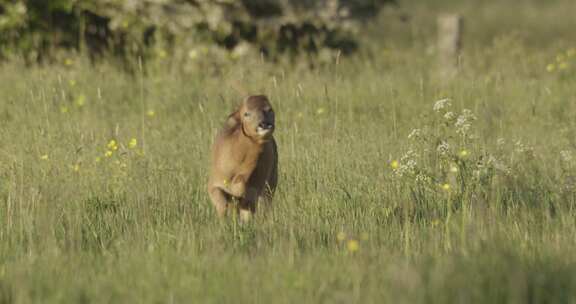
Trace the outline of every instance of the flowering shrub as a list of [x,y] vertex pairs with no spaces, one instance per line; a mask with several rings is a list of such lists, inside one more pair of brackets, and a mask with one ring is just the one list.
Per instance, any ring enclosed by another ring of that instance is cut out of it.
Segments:
[[[426,201],[430,198],[443,200],[447,199],[453,203],[460,204],[464,201],[486,199],[492,186],[498,177],[504,179],[512,174],[510,167],[503,159],[504,155],[498,150],[491,152],[483,148],[474,129],[474,123],[477,119],[474,113],[468,109],[457,111],[453,109],[450,99],[437,100],[432,108],[433,113],[420,128],[414,129],[409,133],[410,147],[398,160],[394,160],[391,164],[394,178],[404,187],[409,187],[414,201]],[[503,144],[504,140],[500,138],[499,143]]]

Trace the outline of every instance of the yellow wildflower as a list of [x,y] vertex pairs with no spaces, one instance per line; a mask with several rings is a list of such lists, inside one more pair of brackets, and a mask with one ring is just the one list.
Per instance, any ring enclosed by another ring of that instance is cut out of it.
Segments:
[[555,64],[551,63],[546,66],[546,70],[549,72],[553,72],[554,71],[556,67],[555,68]]
[[111,140],[110,140],[108,144],[107,145],[107,146],[109,149],[114,151],[118,149],[117,142],[113,139]]
[[318,112],[316,113],[320,115],[324,113],[325,113],[325,109],[321,107],[319,108],[318,108],[316,112]]
[[96,157],[95,160],[95,162],[100,162],[101,161],[101,157]]
[[397,160],[393,160],[390,164],[391,168],[393,169],[397,169],[399,166],[399,162]]
[[132,138],[129,142],[128,144],[129,148],[135,148],[137,145],[137,140],[136,138]]
[[469,155],[469,152],[467,150],[464,150],[460,151],[459,155],[462,157],[465,157]]
[[62,106],[60,109],[61,113],[66,114],[64,113],[68,113],[68,107],[66,106]]
[[40,157],[41,160],[48,160],[49,158],[50,157],[46,154],[42,155]]
[[441,185],[442,190],[447,191],[449,191],[451,188],[450,184],[446,183]]
[[83,94],[79,95],[76,99],[76,105],[79,107],[85,106],[84,105],[86,101],[86,96]]
[[347,242],[347,248],[349,252],[353,253],[359,250],[359,242],[356,240],[354,239],[352,239]]
[[155,111],[151,109],[147,111],[146,115],[149,117],[154,117],[156,113],[155,112]]
[[453,166],[450,167],[450,172],[454,173],[458,172],[458,167],[453,165]]
[[108,151],[105,152],[104,156],[107,157],[111,157],[113,155],[113,151],[108,150]]
[[197,49],[193,49],[189,51],[188,54],[189,59],[193,60],[197,59],[199,54],[197,53],[199,53]]
[[343,241],[346,239],[346,233],[341,231],[341,232],[338,233],[336,237],[338,241],[342,242]]
[[75,164],[72,166],[72,170],[75,172],[77,172],[81,169],[80,168],[79,164]]
[[559,63],[558,67],[560,70],[564,70],[568,68],[568,63],[564,62],[560,62],[562,63]]
[[230,182],[226,179],[224,179],[223,182],[224,186],[227,187],[228,187],[229,183]]

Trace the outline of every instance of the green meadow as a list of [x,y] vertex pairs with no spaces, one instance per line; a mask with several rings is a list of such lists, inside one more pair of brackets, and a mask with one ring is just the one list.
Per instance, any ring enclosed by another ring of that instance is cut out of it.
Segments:
[[[387,9],[380,20],[366,29],[362,51],[350,57],[331,57],[311,68],[306,64],[270,63],[255,55],[216,64],[204,52],[180,61],[164,55],[128,73],[109,62],[90,63],[84,55],[72,55],[62,63],[27,66],[16,58],[0,63],[0,303],[576,303],[576,48],[573,13],[576,7],[572,0],[540,1],[523,0],[456,3],[401,1],[400,9]],[[218,220],[206,192],[210,145],[219,127],[245,94],[257,93],[268,95],[276,111],[276,138],[279,148],[279,184],[271,213],[243,225],[232,219]],[[435,15],[448,10],[462,13],[466,23],[458,74],[452,78],[439,77],[435,48]],[[408,22],[397,18],[406,11]]]

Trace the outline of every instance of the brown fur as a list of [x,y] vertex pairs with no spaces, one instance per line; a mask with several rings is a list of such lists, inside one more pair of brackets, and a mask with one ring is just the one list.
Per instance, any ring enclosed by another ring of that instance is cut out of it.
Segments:
[[250,96],[244,100],[238,110],[229,115],[225,124],[218,134],[212,148],[212,158],[211,171],[208,186],[208,192],[219,216],[225,216],[227,210],[232,201],[237,200],[241,218],[245,220],[255,213],[257,203],[263,201],[270,205],[277,183],[277,165],[278,159],[276,142],[273,137],[274,127],[274,112],[266,96],[261,95]]

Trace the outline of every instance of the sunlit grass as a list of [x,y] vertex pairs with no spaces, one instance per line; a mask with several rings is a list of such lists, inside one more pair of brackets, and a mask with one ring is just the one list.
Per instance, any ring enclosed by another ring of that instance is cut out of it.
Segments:
[[[569,50],[540,51],[527,48],[516,39],[503,38],[484,48],[465,50],[461,74],[451,81],[437,78],[433,56],[418,48],[386,50],[386,56],[341,58],[339,62],[311,70],[265,64],[257,57],[212,70],[180,68],[165,61],[129,76],[106,64],[92,66],[72,57],[59,66],[22,68],[19,64],[5,63],[0,71],[0,301],[21,303],[106,302],[294,303],[471,302],[574,302],[576,233],[574,207],[576,188],[574,73],[558,75],[559,63],[570,61]],[[215,132],[245,92],[268,94],[275,108],[280,159],[280,181],[272,212],[248,225],[218,221],[205,191],[210,145]],[[556,70],[546,72],[552,60]]]

